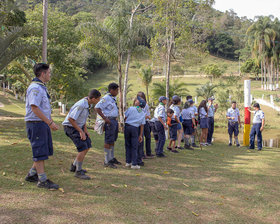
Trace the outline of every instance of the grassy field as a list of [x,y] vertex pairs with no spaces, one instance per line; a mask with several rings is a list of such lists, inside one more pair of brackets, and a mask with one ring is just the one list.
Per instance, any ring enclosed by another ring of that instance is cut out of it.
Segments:
[[[5,106],[0,109],[0,223],[124,223],[246,223],[280,223],[279,196],[280,176],[279,172],[280,166],[279,162],[280,156],[279,149],[271,148],[265,148],[262,152],[227,146],[223,142],[218,142],[213,146],[201,150],[189,151],[182,151],[178,154],[167,153],[168,158],[160,159],[156,158],[146,161],[144,168],[138,171],[131,170],[121,166],[115,170],[103,168],[103,138],[90,131],[93,143],[93,149],[89,152],[84,165],[93,179],[89,181],[82,181],[74,177],[69,171],[69,166],[76,153],[73,145],[63,132],[61,124],[59,131],[53,133],[55,155],[48,161],[46,166],[48,177],[61,185],[65,192],[58,191],[52,192],[37,188],[34,184],[24,182],[24,178],[32,163],[30,144],[27,139],[24,127],[24,104],[0,94],[0,100]],[[117,158],[124,163],[124,139],[121,133],[116,146]],[[54,120],[60,125],[64,117],[54,114]]]

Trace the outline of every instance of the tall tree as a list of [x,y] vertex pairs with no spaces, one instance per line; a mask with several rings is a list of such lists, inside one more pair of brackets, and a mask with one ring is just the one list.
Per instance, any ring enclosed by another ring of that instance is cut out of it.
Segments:
[[42,61],[45,63],[47,63],[47,40],[48,24],[48,0],[43,0],[43,34],[42,51]]
[[150,66],[146,68],[141,68],[140,73],[140,77],[141,75],[142,82],[144,85],[146,89],[146,94],[148,105],[149,103],[149,85],[151,84],[153,75],[151,66]]

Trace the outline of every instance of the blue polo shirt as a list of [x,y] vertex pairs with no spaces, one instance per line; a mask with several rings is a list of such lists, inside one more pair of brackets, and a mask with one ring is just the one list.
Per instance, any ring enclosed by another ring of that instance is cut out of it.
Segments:
[[[215,110],[215,106],[214,108],[213,104],[209,107],[208,112],[208,117],[214,117]],[[208,105],[207,106],[208,108]]]
[[164,104],[162,104],[160,103],[156,108],[154,112],[154,115],[155,121],[158,121],[158,119],[160,116],[165,123],[166,120],[166,115],[165,108]]
[[228,120],[231,122],[237,122],[238,120],[239,115],[240,117],[240,113],[238,108],[234,109],[232,107],[228,109],[227,114],[226,116],[229,117],[234,117],[234,118],[233,120],[232,118]]
[[66,126],[71,126],[72,128],[72,124],[69,122],[69,118],[71,118],[76,121],[77,125],[81,128],[86,124],[87,119],[89,115],[89,108],[88,100],[85,98],[84,98],[80,100],[73,105],[70,110],[62,124]]
[[97,108],[101,109],[102,113],[107,117],[114,117],[114,118],[118,117],[118,109],[116,101],[116,98],[114,97],[109,93],[108,93],[96,104],[95,108]]
[[182,116],[183,120],[189,120],[193,118],[195,118],[195,112],[193,108],[192,107],[188,107],[190,108],[184,109],[182,111]]
[[174,105],[173,104],[170,106],[170,110],[171,108],[174,112],[174,115],[172,119],[173,120],[175,120],[175,116],[179,119],[181,115],[181,111],[179,107],[180,106]]
[[[146,105],[143,109],[143,111],[145,114],[145,116],[150,116],[150,111],[149,106],[147,103]],[[146,121],[149,121],[149,119],[146,119]]]
[[51,119],[51,108],[50,99],[49,95],[47,91],[47,87],[45,85],[40,79],[36,78],[34,78],[28,88],[26,94],[26,107],[25,105],[26,110],[25,121],[41,121],[41,119],[34,114],[31,108],[31,105],[34,105],[38,107],[45,116],[49,119]]
[[207,118],[207,113],[203,107],[201,109],[200,107],[199,114],[199,115],[201,119],[206,118]]
[[264,119],[265,118],[264,113],[262,110],[259,110],[254,112],[253,124],[262,123],[262,119]]
[[139,107],[131,106],[133,107],[128,108],[128,109],[125,113],[125,119],[126,117],[125,123],[135,127],[138,127],[145,124],[146,122],[145,115],[146,117],[146,115],[143,110]]

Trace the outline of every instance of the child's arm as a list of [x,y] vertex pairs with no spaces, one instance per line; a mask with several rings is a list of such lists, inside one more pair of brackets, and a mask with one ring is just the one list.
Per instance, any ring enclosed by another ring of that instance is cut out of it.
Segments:
[[192,118],[192,122],[193,122],[194,129],[196,129],[196,123],[195,118]]
[[108,125],[109,124],[111,123],[109,119],[103,114],[101,109],[99,108],[95,108],[96,111]]
[[158,117],[158,119],[162,124],[167,131],[168,128],[165,124],[161,117]]
[[86,124],[85,123],[84,130],[85,134],[89,137],[90,137],[89,132],[88,132]]
[[176,115],[175,118],[175,119],[177,123],[180,123],[180,121]]
[[77,125],[76,121],[72,118],[68,118],[68,119],[71,124],[80,134],[80,136],[82,140],[86,140],[86,136],[84,131]]
[[144,125],[141,125],[140,128],[140,132],[138,140],[140,144],[143,140],[143,136],[142,138],[143,134]]

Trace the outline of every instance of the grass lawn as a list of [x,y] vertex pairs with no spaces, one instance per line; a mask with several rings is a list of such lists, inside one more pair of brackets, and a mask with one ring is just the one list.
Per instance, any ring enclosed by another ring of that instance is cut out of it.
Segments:
[[[64,134],[61,125],[59,131],[53,133],[55,155],[48,160],[46,164],[47,175],[51,179],[61,185],[65,192],[57,191],[53,192],[38,188],[33,184],[24,182],[24,178],[32,163],[30,144],[27,139],[24,127],[24,104],[0,96],[0,100],[5,106],[0,109],[0,223],[117,223],[255,223],[280,223],[280,193],[279,189],[280,183],[280,156],[279,149],[271,148],[265,148],[262,152],[227,146],[223,143],[218,142],[213,146],[201,150],[189,151],[184,150],[177,154],[166,153],[168,158],[147,160],[144,168],[138,171],[127,169],[122,166],[115,170],[103,168],[103,137],[90,131],[93,143],[93,148],[87,156],[84,167],[88,170],[92,180],[88,181],[83,181],[76,178],[68,170],[71,162],[76,154],[73,144]],[[116,157],[124,163],[124,139],[121,133],[116,145]],[[56,114],[53,119],[60,124],[64,118]]]

